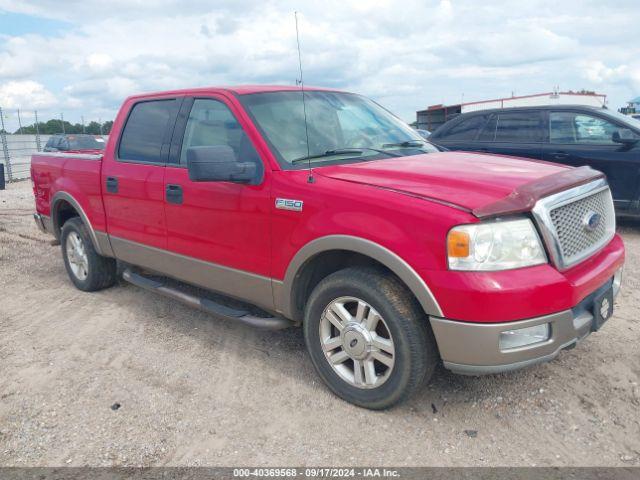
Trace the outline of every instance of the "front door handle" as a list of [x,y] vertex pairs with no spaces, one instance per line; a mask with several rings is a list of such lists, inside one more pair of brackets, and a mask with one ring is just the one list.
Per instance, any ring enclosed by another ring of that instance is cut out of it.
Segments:
[[180,185],[172,184],[166,184],[166,200],[168,203],[181,204],[183,203],[183,190]]
[[553,158],[558,159],[566,159],[570,157],[570,154],[565,152],[552,152],[551,155]]
[[112,193],[118,193],[118,179],[115,177],[107,177],[106,180],[106,188],[107,192]]

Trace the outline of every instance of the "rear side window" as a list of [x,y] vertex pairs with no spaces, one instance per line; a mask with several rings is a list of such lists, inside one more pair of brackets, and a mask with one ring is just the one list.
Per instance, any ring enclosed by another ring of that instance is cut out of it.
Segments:
[[500,142],[514,142],[518,143],[537,142],[541,141],[542,137],[542,128],[543,128],[541,116],[538,112],[532,112],[526,113],[516,113],[498,114],[498,122],[495,141]]
[[177,99],[147,101],[135,104],[128,118],[121,137],[118,153],[119,160],[123,160],[152,163],[163,163],[164,161],[161,154],[165,136],[170,122],[174,117],[177,106]]
[[496,132],[497,124],[497,119],[498,115],[493,114],[482,130],[478,137],[478,141],[494,141]]
[[483,127],[486,122],[487,117],[483,115],[477,115],[470,118],[465,119],[450,128],[441,135],[436,137],[443,140],[471,141],[475,140],[479,130]]
[[543,128],[542,117],[539,112],[506,112],[492,115],[491,119],[481,133],[479,140],[486,141],[521,143],[541,142],[542,138]]

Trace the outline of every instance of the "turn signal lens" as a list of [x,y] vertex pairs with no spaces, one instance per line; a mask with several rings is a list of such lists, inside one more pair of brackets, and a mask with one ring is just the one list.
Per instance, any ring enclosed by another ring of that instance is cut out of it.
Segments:
[[470,238],[469,233],[457,230],[451,230],[448,235],[448,256],[455,258],[464,258],[469,256],[470,252]]
[[450,230],[447,239],[448,267],[453,270],[478,271],[494,271],[519,268],[546,263],[547,259],[543,247],[536,230],[531,220],[527,218],[515,218],[507,220],[497,220],[457,226]]

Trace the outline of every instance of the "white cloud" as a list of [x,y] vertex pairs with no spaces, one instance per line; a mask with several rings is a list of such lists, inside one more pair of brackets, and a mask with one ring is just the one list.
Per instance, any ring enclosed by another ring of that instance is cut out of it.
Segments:
[[41,84],[30,80],[25,81],[11,81],[4,84],[0,84],[0,106],[10,109],[16,109],[18,108],[27,110],[52,108],[56,103],[56,97]]
[[0,0],[0,9],[66,20],[73,26],[56,36],[32,35],[6,38],[0,44],[0,82],[34,80],[57,94],[62,109],[74,108],[77,116],[113,115],[124,97],[142,91],[221,84],[256,83],[293,83],[298,75],[293,10],[299,10],[305,81],[309,85],[323,85],[360,92],[374,97],[405,118],[412,121],[415,110],[435,103],[459,101],[462,95],[469,101],[512,94],[548,91],[556,84],[565,89],[596,89],[608,94],[613,107],[640,93],[640,44],[629,39],[640,23],[640,4],[623,0],[624,5],[592,1],[535,1],[514,3],[506,0],[480,3],[472,0],[392,1],[326,0],[322,2],[223,0],[217,2],[166,0],[151,2],[136,0],[116,0],[112,2],[70,0],[62,10],[56,0]]
[[113,65],[113,59],[110,55],[103,53],[92,53],[87,56],[86,61],[86,65],[92,70],[96,72],[104,72],[109,70]]

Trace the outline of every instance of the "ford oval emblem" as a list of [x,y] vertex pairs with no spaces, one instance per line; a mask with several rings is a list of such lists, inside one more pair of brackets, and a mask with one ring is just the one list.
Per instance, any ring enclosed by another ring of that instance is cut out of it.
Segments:
[[583,224],[586,231],[592,232],[596,230],[600,224],[603,216],[599,213],[591,211],[585,215],[583,219]]

